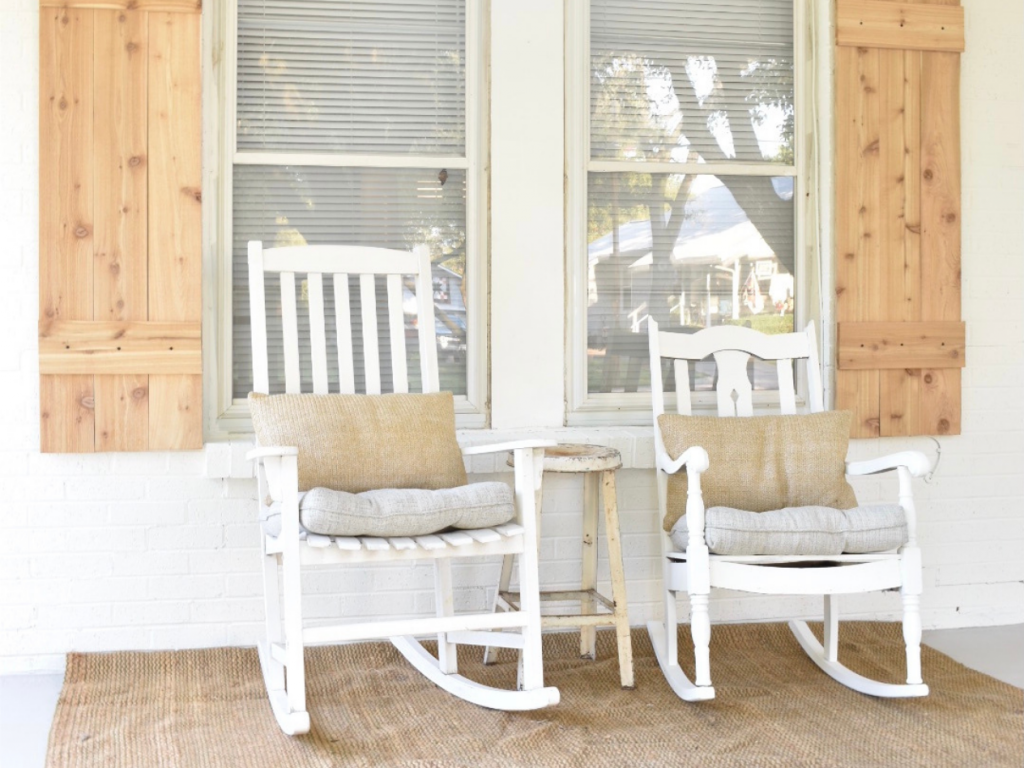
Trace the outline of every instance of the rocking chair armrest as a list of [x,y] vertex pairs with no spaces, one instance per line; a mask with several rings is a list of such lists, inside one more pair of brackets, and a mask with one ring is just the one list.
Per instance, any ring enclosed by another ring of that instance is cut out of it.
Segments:
[[684,467],[698,474],[705,472],[709,465],[709,459],[706,450],[699,446],[692,446],[685,451],[675,460],[671,459],[666,453],[659,451],[657,458],[658,469],[670,474],[674,474]]
[[915,477],[925,476],[931,469],[931,464],[928,458],[922,453],[918,451],[904,451],[864,461],[852,462],[846,462],[846,474],[853,476],[858,476],[874,474],[904,467]]
[[518,449],[546,448],[557,446],[557,441],[542,439],[534,439],[532,440],[521,440],[487,445],[473,446],[469,446],[462,448],[462,452],[463,456],[467,456],[510,451]]
[[246,453],[246,460],[251,461],[271,457],[298,456],[298,448],[294,446],[269,446],[267,447],[258,447],[251,450]]

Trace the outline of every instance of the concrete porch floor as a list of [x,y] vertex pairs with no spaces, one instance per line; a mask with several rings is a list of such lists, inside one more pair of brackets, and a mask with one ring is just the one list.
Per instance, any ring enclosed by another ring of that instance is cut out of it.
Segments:
[[[48,735],[63,679],[62,674],[27,674],[0,676],[0,768],[43,768]],[[1024,689],[1024,624],[1003,626],[925,631],[924,643],[971,668],[1018,687]]]

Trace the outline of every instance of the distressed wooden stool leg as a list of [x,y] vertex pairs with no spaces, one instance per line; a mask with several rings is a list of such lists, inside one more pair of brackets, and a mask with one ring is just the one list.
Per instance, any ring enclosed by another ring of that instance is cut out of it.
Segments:
[[634,677],[631,641],[623,563],[614,471],[601,472],[602,478],[602,495],[604,508],[606,535],[607,540],[614,611],[621,685],[625,688],[634,688]]
[[[581,590],[595,590],[597,584],[598,544],[598,473],[586,473],[584,478],[583,522],[582,541],[582,567]],[[580,656],[592,659],[596,658],[596,627],[592,626],[581,627]],[[591,595],[582,595],[581,600],[581,614],[596,614],[596,602]]]

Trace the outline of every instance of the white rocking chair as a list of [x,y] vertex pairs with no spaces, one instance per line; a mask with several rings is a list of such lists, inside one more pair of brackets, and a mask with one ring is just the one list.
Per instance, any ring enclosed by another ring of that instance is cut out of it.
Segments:
[[[928,688],[921,679],[920,646],[922,632],[919,605],[922,583],[921,555],[916,540],[916,520],[910,479],[928,473],[930,461],[920,452],[907,451],[867,461],[846,463],[846,475],[868,475],[896,469],[899,479],[899,503],[906,518],[908,542],[897,550],[882,553],[799,556],[720,555],[711,553],[705,539],[705,508],[699,480],[710,464],[707,452],[700,446],[689,447],[674,460],[667,453],[657,418],[665,412],[662,358],[674,360],[677,412],[688,416],[691,412],[688,365],[713,355],[717,368],[718,417],[751,416],[753,412],[752,382],[746,372],[751,356],[777,363],[781,415],[796,414],[793,360],[806,360],[809,409],[813,414],[824,410],[813,324],[803,332],[769,336],[740,326],[720,326],[689,334],[661,332],[653,319],[649,321],[649,334],[658,493],[662,518],[666,514],[669,476],[684,469],[687,473],[686,522],[687,547],[680,552],[667,534],[663,536],[664,574],[664,623],[650,621],[648,628],[660,667],[677,696],[688,701],[710,700],[716,695],[710,679],[709,650],[711,629],[708,606],[711,587],[765,594],[824,595],[824,643],[819,643],[805,621],[789,621],[789,626],[806,654],[828,675],[854,690],[877,697],[914,697],[927,695]],[[838,595],[899,588],[903,607],[903,635],[906,645],[907,683],[884,683],[861,676],[838,661]],[[676,594],[682,592],[689,596],[691,632],[695,651],[695,679],[691,682],[678,662]]]
[[[267,637],[258,645],[259,656],[272,709],[282,730],[289,735],[306,733],[310,727],[305,688],[304,645],[386,638],[423,674],[440,687],[476,705],[503,710],[531,710],[559,702],[559,690],[543,686],[535,499],[540,491],[544,448],[555,442],[533,440],[464,449],[463,455],[515,451],[515,522],[488,528],[415,537],[330,537],[300,532],[298,489],[298,448],[291,446],[259,446],[247,455],[257,462],[260,505],[282,502],[281,533],[262,535]],[[349,298],[349,276],[359,275],[366,394],[381,394],[374,276],[386,275],[394,392],[408,392],[402,276],[415,278],[420,371],[423,392],[438,392],[439,386],[430,258],[425,246],[411,252],[362,247],[310,246],[263,249],[261,242],[250,242],[248,253],[255,392],[270,394],[264,281],[267,272],[280,275],[286,393],[300,393],[300,379],[296,272],[307,276],[313,393],[328,394],[327,348],[325,326],[324,275],[332,276],[336,313],[340,391],[355,393]],[[301,565],[356,564],[422,560],[434,560],[437,617],[389,620],[305,628],[302,615]],[[523,612],[455,614],[453,607],[451,559],[487,555],[519,555]],[[457,674],[457,645],[461,644],[513,648],[520,650],[518,691],[482,686]],[[439,659],[430,654],[414,636],[437,634]],[[283,576],[283,596],[279,584],[279,562]]]

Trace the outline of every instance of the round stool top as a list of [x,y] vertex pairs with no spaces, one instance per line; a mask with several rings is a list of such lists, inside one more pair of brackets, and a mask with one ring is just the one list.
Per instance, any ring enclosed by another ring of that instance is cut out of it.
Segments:
[[[621,456],[618,450],[604,446],[583,444],[558,444],[557,446],[545,448],[544,471],[563,473],[582,473],[597,472],[620,469],[622,465]],[[507,462],[508,466],[514,466],[514,455],[510,451]]]

